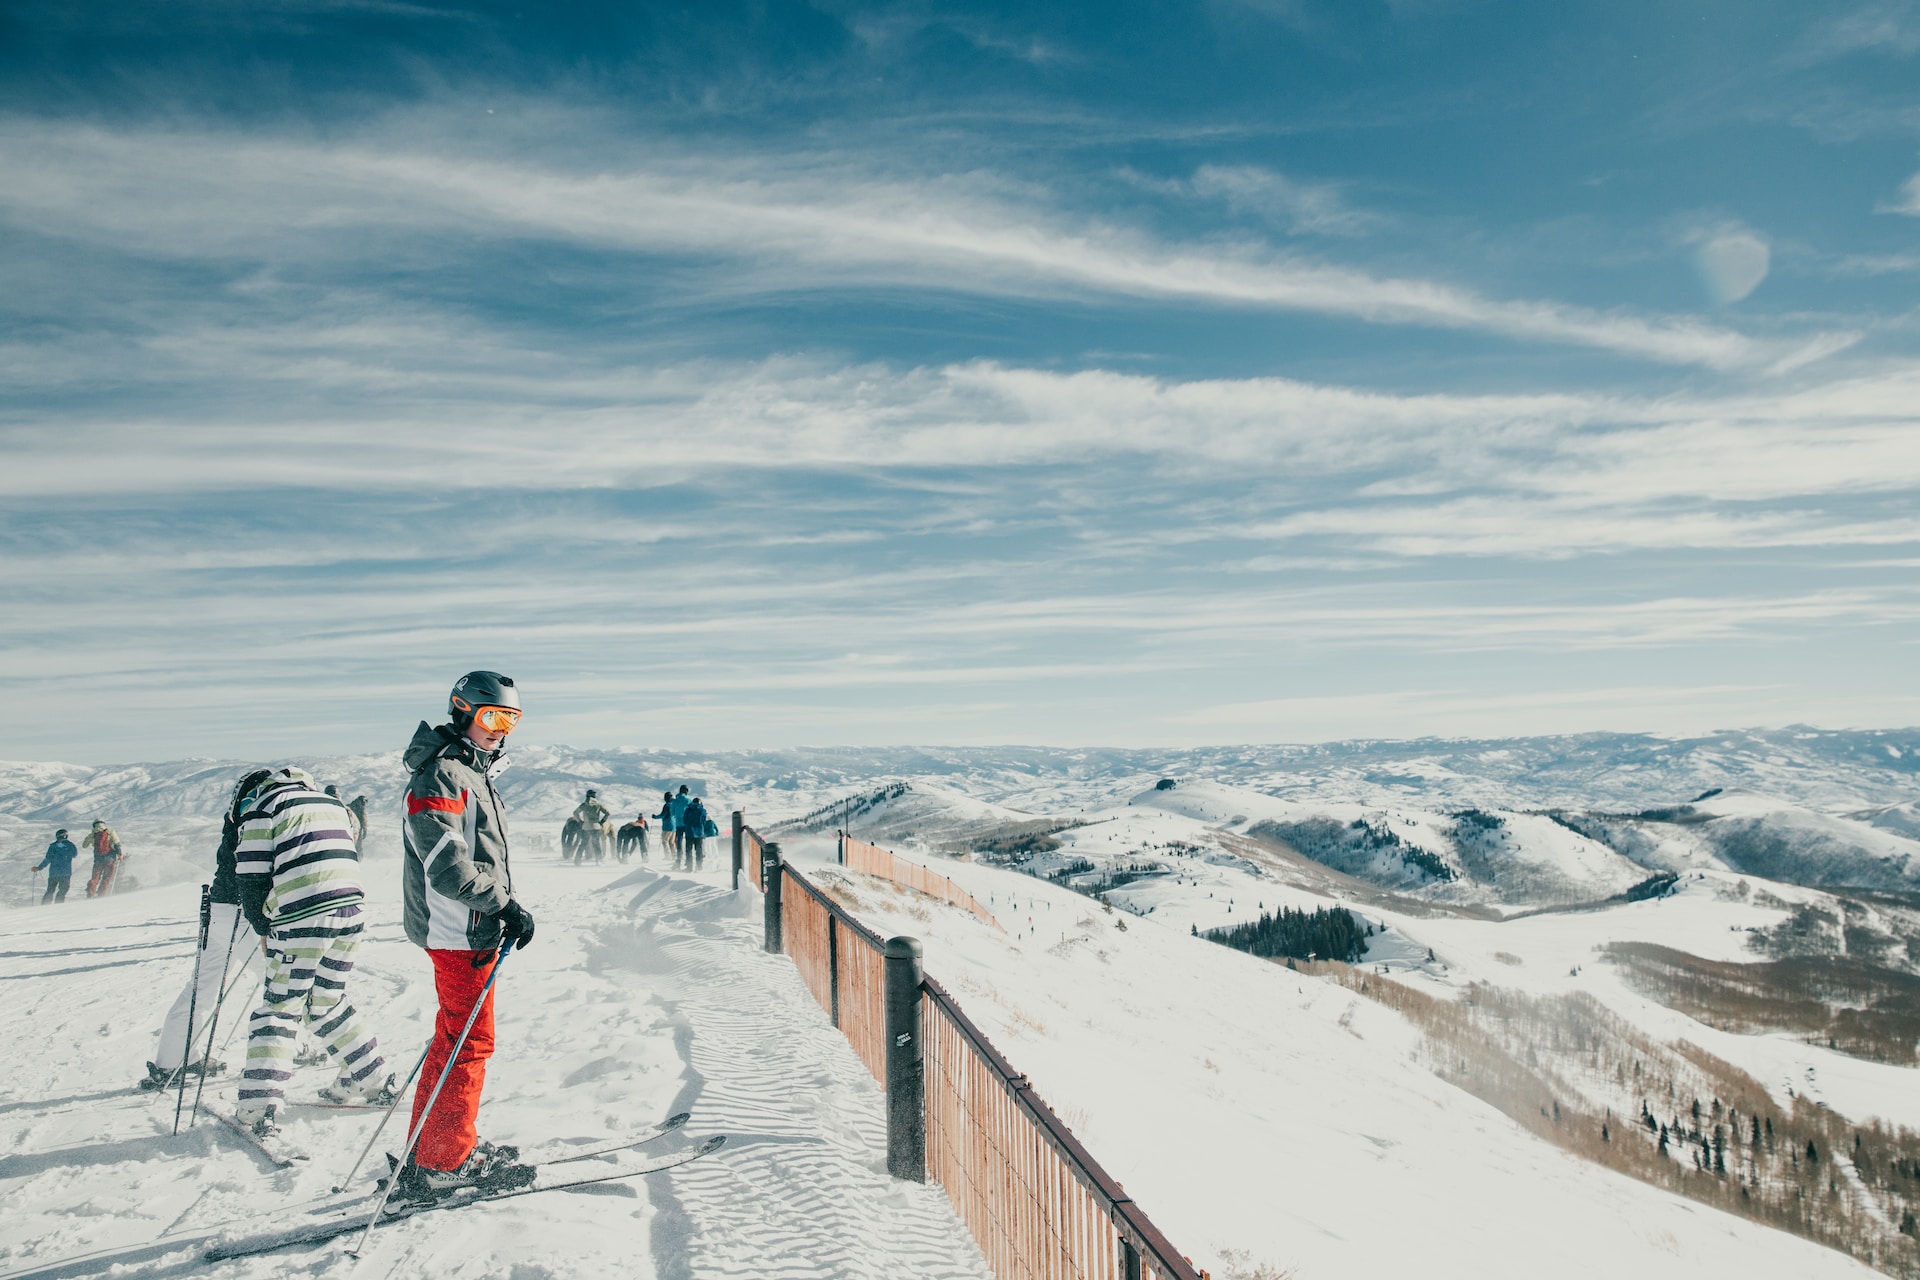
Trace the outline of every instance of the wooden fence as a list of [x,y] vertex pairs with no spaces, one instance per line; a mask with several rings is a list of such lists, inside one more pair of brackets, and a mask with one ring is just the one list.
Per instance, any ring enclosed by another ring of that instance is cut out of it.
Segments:
[[952,880],[923,866],[842,833],[839,838],[839,862],[849,870],[882,877],[967,910],[996,928],[1004,930],[992,913]]
[[764,892],[765,887],[762,881],[762,860],[765,842],[753,828],[747,826],[741,828],[742,856],[744,866],[754,887]]
[[[942,1186],[998,1280],[1206,1280],[1168,1241],[934,979],[922,981],[920,1033],[925,1065],[926,1173]],[[797,870],[780,861],[781,942],[810,991],[884,1089],[888,1078],[884,942]],[[860,842],[843,840],[841,855],[850,869],[885,875],[872,853],[923,872],[966,898],[959,904],[984,915],[984,909],[947,880]],[[743,860],[759,886],[763,840],[748,826],[742,832]],[[954,902],[945,893],[911,885]]]

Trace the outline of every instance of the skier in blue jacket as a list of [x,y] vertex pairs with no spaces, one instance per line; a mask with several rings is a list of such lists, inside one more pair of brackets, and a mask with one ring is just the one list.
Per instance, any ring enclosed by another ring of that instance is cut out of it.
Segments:
[[686,870],[693,871],[704,867],[704,841],[709,818],[702,800],[692,796],[681,814],[681,860]]
[[72,865],[78,854],[78,849],[68,838],[68,832],[65,828],[57,830],[55,840],[49,844],[41,862],[31,869],[37,871],[43,869],[48,871],[48,885],[40,905],[64,902],[71,885]]
[[679,849],[677,817],[673,804],[673,794],[669,791],[663,793],[663,807],[657,815],[661,825],[663,850],[677,858]]

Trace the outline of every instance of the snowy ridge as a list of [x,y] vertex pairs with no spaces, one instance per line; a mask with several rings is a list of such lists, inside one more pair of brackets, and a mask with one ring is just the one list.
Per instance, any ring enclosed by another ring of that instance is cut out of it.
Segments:
[[[889,843],[954,844],[1001,830],[1053,826],[1114,809],[1168,776],[1192,793],[1203,784],[1229,787],[1240,798],[1194,822],[1227,826],[1235,815],[1278,820],[1314,811],[1346,822],[1371,814],[1479,888],[1426,884],[1396,855],[1380,860],[1375,881],[1442,900],[1528,905],[1608,895],[1628,873],[1618,859],[1649,867],[1766,865],[1776,878],[1798,878],[1788,862],[1805,846],[1810,883],[1902,889],[1916,885],[1913,805],[1920,786],[1920,732],[1784,729],[1677,739],[1615,734],[1485,741],[1439,740],[1165,750],[1010,748],[797,749],[697,754],[630,748],[595,750],[532,744],[517,748],[500,784],[518,822],[559,822],[591,785],[619,818],[658,811],[661,792],[686,784],[718,814],[741,807],[762,831],[816,812],[830,830],[834,808],[904,786],[854,817],[854,833]],[[234,780],[254,762],[199,760],[105,766],[0,761],[0,903],[19,903],[52,827],[105,818],[118,828],[132,858],[124,872],[144,884],[190,881],[217,837],[217,818]],[[1730,852],[1689,844],[1672,823],[1651,827],[1622,816],[1679,805],[1716,787],[1775,797],[1782,804]],[[287,761],[370,801],[369,855],[396,857],[402,772],[396,751]],[[1504,816],[1511,838],[1487,845],[1491,861],[1478,873],[1454,851],[1447,831],[1455,814],[1470,807]],[[1607,816],[1618,840],[1599,839],[1612,854],[1561,838],[1520,815],[1554,809]],[[1788,821],[1787,805],[1842,825]],[[1894,846],[1859,836],[1867,828],[1911,842]],[[1781,844],[1770,841],[1771,828],[1789,826]]]

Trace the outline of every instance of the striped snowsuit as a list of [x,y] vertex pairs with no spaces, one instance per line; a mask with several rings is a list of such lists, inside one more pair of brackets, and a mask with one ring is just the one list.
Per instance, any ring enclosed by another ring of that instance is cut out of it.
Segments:
[[358,906],[363,899],[350,820],[343,804],[319,791],[304,772],[288,767],[276,774],[246,799],[235,854],[242,901],[261,905],[270,925],[265,938],[268,966],[262,1002],[250,1018],[247,1057],[239,1094],[241,1115],[256,1114],[282,1099],[292,1071],[298,1033],[304,1021],[326,1045],[342,1078],[363,1082],[385,1065],[375,1041],[346,997],[346,984],[363,927]]

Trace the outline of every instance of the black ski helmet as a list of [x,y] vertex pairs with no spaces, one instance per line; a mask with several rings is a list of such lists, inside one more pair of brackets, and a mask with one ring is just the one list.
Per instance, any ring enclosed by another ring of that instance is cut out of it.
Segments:
[[243,775],[236,785],[230,800],[229,815],[236,822],[240,815],[243,803],[260,785],[272,777],[272,771],[265,769],[254,769]]
[[498,706],[516,710],[521,710],[516,684],[511,678],[492,671],[479,670],[468,673],[455,682],[449,696],[449,715],[456,729],[464,731],[470,723],[476,710],[485,706]]
[[585,798],[592,799],[597,796],[597,791],[591,788],[586,790]]

